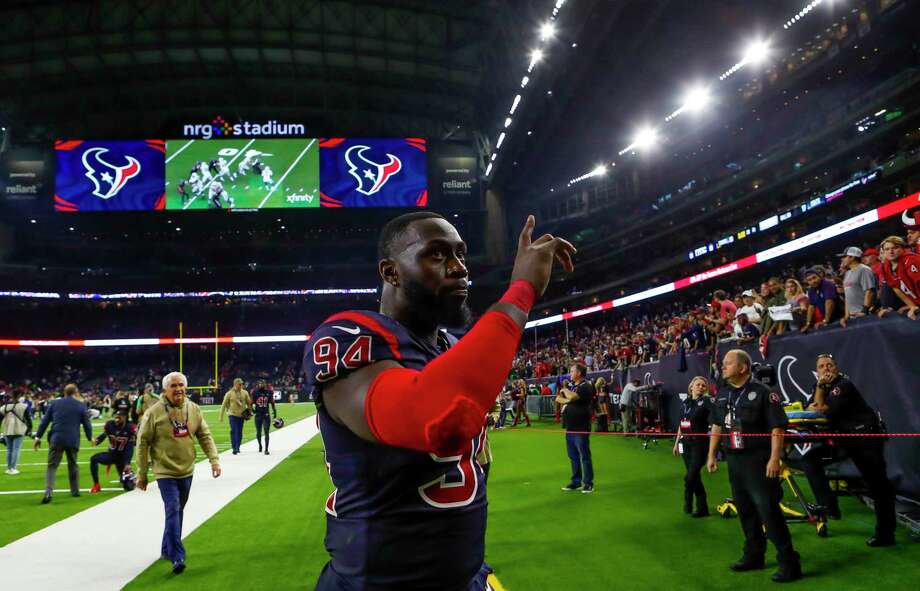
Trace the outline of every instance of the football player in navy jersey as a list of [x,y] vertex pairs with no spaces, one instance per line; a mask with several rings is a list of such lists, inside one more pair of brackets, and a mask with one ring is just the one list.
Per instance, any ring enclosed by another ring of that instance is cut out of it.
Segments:
[[[257,383],[255,390],[251,393],[252,402],[252,406],[255,422],[257,438],[259,446],[259,452],[263,452],[262,439],[262,434],[264,429],[264,437],[265,441],[264,454],[269,456],[269,433],[271,426],[271,419],[276,418],[277,414],[272,390],[267,385],[264,379],[260,379]],[[271,411],[271,418],[269,417],[269,407]]]
[[117,410],[114,418],[106,422],[103,433],[94,439],[94,445],[100,445],[104,439],[109,439],[108,451],[95,454],[90,458],[90,468],[94,484],[90,491],[91,494],[101,492],[101,487],[99,481],[98,466],[102,464],[108,466],[113,464],[117,467],[119,475],[123,474],[126,467],[130,468],[134,447],[136,443],[136,432],[137,428],[135,424],[128,422],[128,412],[124,410]]
[[317,391],[318,422],[324,442],[327,466],[335,489],[326,501],[327,525],[325,544],[331,558],[318,578],[317,590],[428,589],[442,591],[486,590],[488,569],[483,564],[487,505],[483,472],[475,458],[483,444],[485,419],[510,370],[530,308],[547,286],[555,258],[571,273],[574,248],[568,241],[547,234],[531,241],[535,220],[530,215],[521,233],[509,289],[459,341],[439,327],[466,325],[470,316],[466,303],[468,294],[467,247],[456,230],[443,216],[430,212],[415,212],[392,219],[382,230],[378,250],[378,271],[383,283],[379,312],[349,311],[331,316],[313,332],[304,355],[305,385]]

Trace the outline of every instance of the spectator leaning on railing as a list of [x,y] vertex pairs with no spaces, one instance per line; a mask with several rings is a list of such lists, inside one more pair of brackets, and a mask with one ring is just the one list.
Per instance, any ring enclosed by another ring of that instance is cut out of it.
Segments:
[[[898,312],[906,313],[908,317],[914,320],[918,319],[918,309],[920,309],[920,255],[912,254],[906,250],[906,242],[898,236],[890,236],[882,242],[881,248],[883,259],[882,270],[887,284],[891,287],[898,298],[903,303]],[[883,316],[890,312],[891,308],[883,308],[879,314]]]
[[871,312],[875,305],[876,281],[871,268],[861,262],[863,251],[857,247],[849,247],[838,256],[842,256],[842,267],[846,269],[843,279],[844,293],[844,317],[840,320],[841,326],[845,327],[849,318],[862,316]]
[[835,284],[824,277],[825,271],[822,267],[815,266],[805,271],[805,279],[808,285],[807,296],[809,302],[806,321],[800,330],[804,332],[814,327],[826,326],[842,316],[840,312],[840,304]]

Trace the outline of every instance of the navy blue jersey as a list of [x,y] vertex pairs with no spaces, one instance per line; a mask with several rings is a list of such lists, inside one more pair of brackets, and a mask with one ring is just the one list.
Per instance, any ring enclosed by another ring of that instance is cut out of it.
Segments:
[[273,392],[267,388],[257,388],[250,394],[255,408],[255,414],[264,415],[268,414],[272,405],[273,407]]
[[420,370],[457,341],[450,334],[440,332],[437,347],[410,333],[408,329],[387,316],[368,311],[354,311],[333,315],[314,331],[305,351],[303,366],[307,387],[316,387],[319,426],[324,441],[327,467],[335,488],[326,501],[327,522],[326,547],[332,558],[329,568],[356,588],[467,589],[483,563],[487,505],[483,472],[475,457],[483,445],[484,432],[472,439],[459,455],[445,457],[368,442],[333,420],[323,406],[323,388],[362,367],[384,360],[394,360],[406,368]]
[[96,439],[97,444],[108,437],[109,443],[109,451],[116,454],[122,454],[131,451],[136,443],[136,436],[137,426],[126,421],[120,428],[114,419],[105,422],[104,431]]

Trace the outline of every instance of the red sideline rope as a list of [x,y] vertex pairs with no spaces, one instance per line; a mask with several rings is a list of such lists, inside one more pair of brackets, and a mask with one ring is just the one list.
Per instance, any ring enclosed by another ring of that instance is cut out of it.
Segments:
[[[838,437],[920,437],[920,433],[831,433],[827,432],[813,433],[803,433],[787,432],[783,435],[787,438],[813,438],[822,439]],[[550,433],[623,436],[641,436],[674,437],[679,434],[675,432],[615,432],[567,431],[551,429],[530,428],[526,431]],[[714,435],[707,433],[680,433],[680,437],[704,437],[708,438]],[[741,433],[745,437],[772,437],[772,433]],[[732,434],[729,432],[718,435],[722,437],[728,437]]]

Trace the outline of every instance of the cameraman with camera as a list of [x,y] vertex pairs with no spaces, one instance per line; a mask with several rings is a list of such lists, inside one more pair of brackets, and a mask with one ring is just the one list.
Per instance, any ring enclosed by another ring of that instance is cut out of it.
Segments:
[[[825,413],[832,431],[847,434],[869,434],[865,437],[842,437],[836,440],[835,444],[850,457],[865,481],[873,498],[876,517],[875,535],[867,540],[866,544],[871,547],[894,546],[896,521],[894,488],[888,480],[884,455],[884,442],[886,438],[878,435],[884,432],[878,415],[865,401],[853,383],[841,373],[831,354],[818,355],[816,366],[817,382],[814,388],[813,401],[809,409]],[[816,459],[806,462],[805,471],[818,503],[827,507],[829,515],[839,518],[840,512],[836,498],[830,490],[821,462]]]

